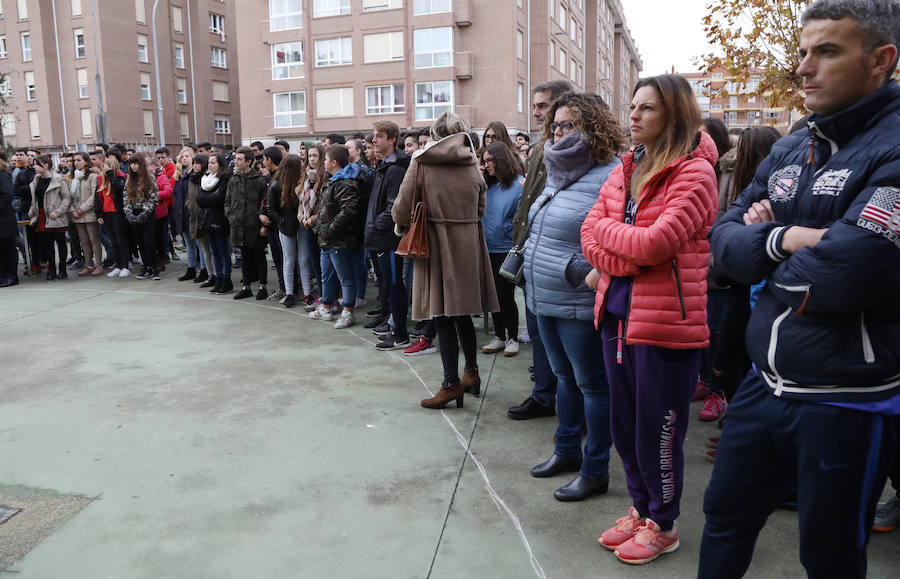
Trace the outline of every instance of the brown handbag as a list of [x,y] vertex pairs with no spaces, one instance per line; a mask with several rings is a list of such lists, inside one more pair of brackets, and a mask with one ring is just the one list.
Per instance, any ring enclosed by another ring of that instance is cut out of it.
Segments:
[[426,226],[426,210],[424,184],[424,169],[417,163],[416,170],[416,178],[409,227],[402,237],[395,253],[401,256],[411,258],[427,258],[429,254]]

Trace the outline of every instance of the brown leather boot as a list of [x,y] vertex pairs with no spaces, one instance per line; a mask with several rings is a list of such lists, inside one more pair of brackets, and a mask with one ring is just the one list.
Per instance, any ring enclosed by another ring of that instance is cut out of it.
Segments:
[[462,385],[466,393],[471,392],[473,396],[478,396],[480,394],[481,386],[481,381],[477,368],[470,369],[465,369],[460,382]]
[[434,397],[428,399],[424,399],[420,402],[423,407],[434,409],[442,409],[450,402],[455,399],[457,408],[463,407],[464,389],[460,381],[450,385],[446,388],[442,387]]

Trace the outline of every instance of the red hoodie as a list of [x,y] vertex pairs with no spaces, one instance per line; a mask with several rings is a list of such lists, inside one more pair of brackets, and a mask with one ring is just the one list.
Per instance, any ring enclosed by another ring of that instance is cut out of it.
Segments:
[[173,186],[171,181],[164,171],[159,170],[156,175],[156,181],[158,189],[159,202],[155,211],[155,218],[166,217],[173,202]]

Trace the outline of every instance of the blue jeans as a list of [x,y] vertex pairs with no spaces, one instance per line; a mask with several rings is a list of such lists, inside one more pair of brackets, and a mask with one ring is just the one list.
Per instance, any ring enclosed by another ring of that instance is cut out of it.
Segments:
[[216,272],[216,276],[221,276],[230,280],[232,272],[232,265],[228,243],[228,236],[222,231],[213,232],[209,231],[206,236],[209,244]]
[[301,228],[296,237],[289,237],[280,232],[279,233],[283,254],[283,272],[286,294],[294,295],[296,282],[294,274],[295,265],[299,262],[300,280],[304,297],[312,294],[316,271],[309,245],[309,238],[312,234],[309,230]]
[[[557,379],[557,412],[559,421],[555,454],[568,458],[583,458],[580,474],[587,477],[600,478],[608,476],[608,466],[612,441],[610,430],[609,390],[602,354],[602,339],[599,331],[595,329],[592,321],[556,318],[538,315],[537,319],[538,327],[550,364]],[[587,425],[587,438],[582,454],[582,423]]]
[[359,254],[355,261],[354,266],[357,295],[357,298],[361,298],[365,300],[367,281],[368,283],[368,267],[365,250],[359,250]]
[[354,307],[357,294],[355,273],[354,266],[360,255],[361,250],[333,249],[322,249],[320,259],[322,274],[322,302],[329,305],[333,304],[337,296],[337,290],[340,285],[342,295],[342,306],[349,308]]
[[535,384],[532,391],[532,398],[543,406],[552,408],[556,406],[557,388],[557,379],[552,370],[538,326],[537,317],[526,305],[525,312],[528,331],[532,345],[532,349]]
[[202,252],[200,251],[196,240],[190,236],[188,232],[182,232],[182,237],[187,253],[187,267],[197,269],[199,264],[199,269],[208,269]]
[[402,278],[402,257],[397,255],[392,251],[386,251],[378,253],[379,265],[381,274],[380,283],[381,295],[386,296],[386,300],[390,314],[393,319],[393,336],[396,341],[403,341],[408,339],[407,321],[408,307],[408,293]]

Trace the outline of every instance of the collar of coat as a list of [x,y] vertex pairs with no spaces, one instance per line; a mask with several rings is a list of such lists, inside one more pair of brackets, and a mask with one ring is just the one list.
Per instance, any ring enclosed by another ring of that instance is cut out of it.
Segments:
[[[868,95],[853,105],[830,116],[811,115],[808,120],[808,124],[813,134],[818,133],[842,147],[859,133],[869,130],[887,116],[896,113],[900,108],[900,84],[893,80],[884,86]],[[818,131],[812,131],[813,126]]]

